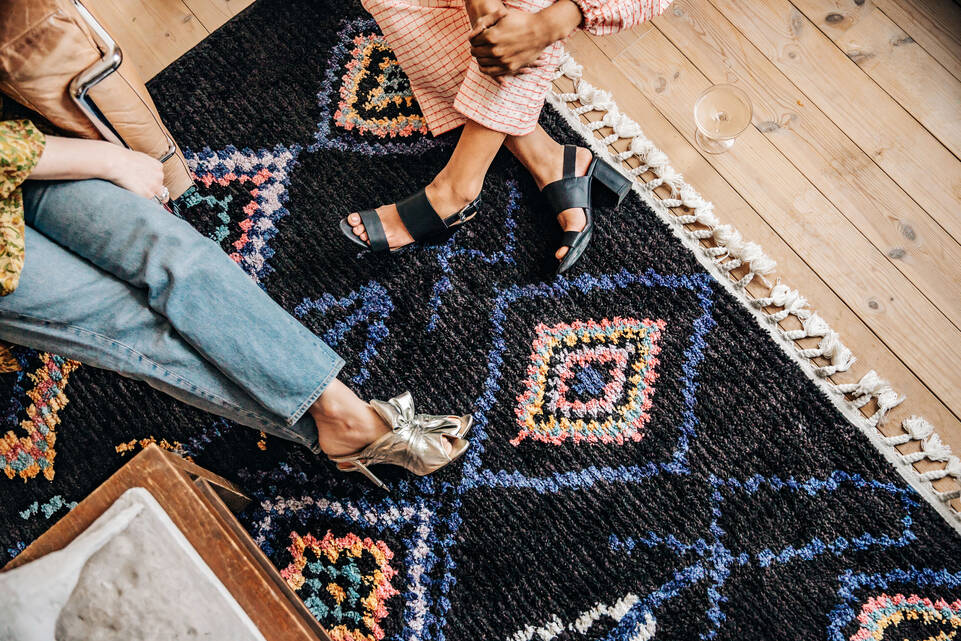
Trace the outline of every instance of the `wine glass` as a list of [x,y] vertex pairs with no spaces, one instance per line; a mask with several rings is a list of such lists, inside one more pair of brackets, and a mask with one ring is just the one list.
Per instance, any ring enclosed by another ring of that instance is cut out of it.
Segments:
[[695,139],[699,147],[707,153],[718,154],[728,151],[734,145],[734,139],[748,127],[752,120],[752,106],[749,97],[742,89],[730,84],[718,84],[710,87],[700,94],[694,105],[694,118],[697,129]]

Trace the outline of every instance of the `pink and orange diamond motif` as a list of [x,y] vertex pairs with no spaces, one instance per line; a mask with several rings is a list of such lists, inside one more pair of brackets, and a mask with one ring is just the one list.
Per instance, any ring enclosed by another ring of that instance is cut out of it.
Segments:
[[643,439],[642,428],[648,420],[657,373],[660,335],[666,325],[663,320],[637,319],[616,317],[612,319],[577,321],[550,326],[537,324],[524,391],[518,396],[515,412],[520,430],[511,443],[516,446],[526,438],[558,445],[569,439],[575,442],[625,444]]
[[361,133],[369,132],[381,137],[406,137],[414,133],[428,133],[427,122],[418,111],[411,87],[384,36],[377,34],[363,34],[354,37],[349,61],[346,66],[340,89],[340,100],[334,119],[337,125],[347,130],[355,129]]
[[863,605],[857,617],[860,627],[857,633],[850,637],[850,641],[881,641],[885,639],[911,641],[926,641],[955,639],[961,636],[961,599],[950,603],[943,599],[934,600],[913,594],[909,596],[900,593],[892,596],[882,594],[870,597]]
[[[295,146],[289,149],[279,145],[272,150],[262,149],[258,151],[247,149],[239,150],[231,145],[222,150],[216,151],[205,149],[197,153],[185,151],[186,159],[199,188],[208,189],[214,184],[224,187],[237,182],[249,195],[242,206],[242,219],[236,221],[239,233],[235,239],[225,246],[225,241],[231,233],[231,220],[226,211],[222,212],[219,224],[210,237],[223,246],[231,258],[236,262],[258,283],[272,270],[267,263],[274,253],[269,245],[278,232],[277,223],[290,213],[285,206],[288,196],[287,188],[300,148]],[[198,201],[212,198],[188,193],[188,208]]]
[[26,374],[35,386],[25,393],[30,402],[26,409],[26,418],[19,423],[24,435],[19,435],[12,430],[0,435],[0,468],[9,479],[18,476],[25,482],[41,473],[46,479],[52,481],[54,477],[54,466],[56,433],[55,429],[60,422],[59,413],[68,402],[65,392],[71,373],[80,367],[80,363],[50,353],[40,353],[40,365],[34,372]]
[[334,641],[378,641],[385,636],[380,623],[387,614],[386,601],[399,592],[390,583],[396,572],[390,565],[393,553],[383,541],[360,537],[352,533],[337,538],[329,531],[319,540],[310,534],[302,537],[295,532],[291,533],[292,545],[288,548],[294,560],[280,573],[293,590],[300,591],[305,603]]

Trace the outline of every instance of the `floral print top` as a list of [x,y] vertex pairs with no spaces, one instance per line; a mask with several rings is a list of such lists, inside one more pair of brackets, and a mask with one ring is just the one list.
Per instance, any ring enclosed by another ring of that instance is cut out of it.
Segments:
[[0,296],[8,295],[16,289],[24,262],[24,213],[20,185],[31,173],[42,155],[45,145],[45,137],[30,120],[0,120]]

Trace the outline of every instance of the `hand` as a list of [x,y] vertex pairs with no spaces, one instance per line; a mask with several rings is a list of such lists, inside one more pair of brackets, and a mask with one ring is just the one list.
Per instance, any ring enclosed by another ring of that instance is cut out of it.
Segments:
[[163,166],[161,162],[144,153],[128,149],[111,144],[113,151],[113,157],[109,160],[110,170],[106,178],[117,185],[146,198],[158,197],[164,190],[163,180],[164,180]]
[[550,30],[543,20],[541,14],[509,9],[502,9],[480,16],[474,28],[468,36],[471,44],[471,53],[477,60],[482,72],[495,78],[506,75],[513,75],[532,65],[543,52],[552,42]]

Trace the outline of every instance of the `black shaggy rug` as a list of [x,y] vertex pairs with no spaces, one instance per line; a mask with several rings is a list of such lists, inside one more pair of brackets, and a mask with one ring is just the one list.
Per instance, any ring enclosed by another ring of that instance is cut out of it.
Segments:
[[[385,398],[409,388],[422,408],[474,413],[473,445],[462,461],[422,480],[394,467],[377,468],[392,490],[388,495],[357,475],[344,475],[304,449],[184,406],[139,383],[49,354],[17,349],[21,371],[2,375],[4,466],[0,562],[12,557],[152,439],[237,482],[258,500],[239,518],[335,639],[571,641],[670,639],[947,639],[961,633],[961,538],[895,471],[635,194],[616,212],[602,210],[592,245],[570,276],[553,277],[551,256],[560,236],[530,176],[506,153],[498,157],[486,181],[484,211],[446,245],[412,247],[389,257],[362,255],[337,232],[336,223],[347,212],[397,199],[424,185],[444,164],[458,135],[427,136],[407,81],[370,18],[355,1],[261,0],[161,73],[150,85],[162,115],[191,160],[199,188],[177,202],[178,213],[219,243],[278,303],[347,358],[343,379],[363,397]],[[563,118],[548,107],[541,122],[558,140],[578,142]]]

